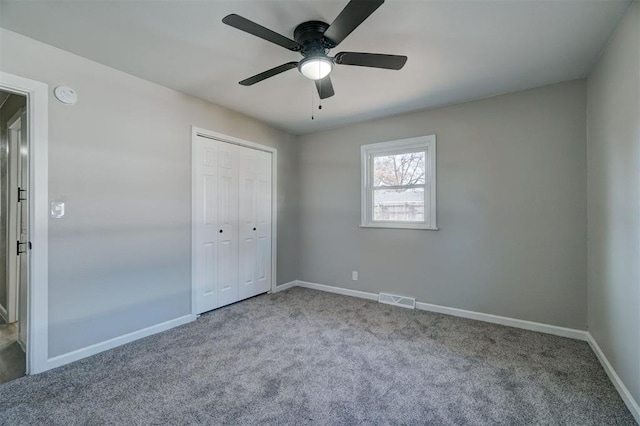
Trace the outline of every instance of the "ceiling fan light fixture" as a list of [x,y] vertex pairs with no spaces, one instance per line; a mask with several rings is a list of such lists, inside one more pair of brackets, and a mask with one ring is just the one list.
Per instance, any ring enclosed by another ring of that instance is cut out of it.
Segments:
[[314,56],[308,57],[300,61],[298,67],[300,72],[306,77],[312,80],[319,80],[324,78],[332,72],[333,65],[333,61],[327,57],[321,56]]

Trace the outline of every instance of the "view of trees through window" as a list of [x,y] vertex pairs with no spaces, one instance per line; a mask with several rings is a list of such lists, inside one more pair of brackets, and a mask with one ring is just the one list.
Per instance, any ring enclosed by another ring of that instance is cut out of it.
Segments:
[[401,186],[421,184],[425,184],[425,151],[417,152],[374,157],[374,186]]
[[425,174],[425,151],[403,153],[373,157],[373,221],[395,221],[418,222],[424,221],[424,196]]

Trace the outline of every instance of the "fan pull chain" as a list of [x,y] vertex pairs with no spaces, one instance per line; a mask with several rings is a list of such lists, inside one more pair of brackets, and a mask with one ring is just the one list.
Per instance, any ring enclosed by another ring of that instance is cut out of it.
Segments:
[[322,94],[322,80],[320,80],[319,83],[319,89],[320,87],[319,94],[319,102],[318,109],[321,110],[322,108],[322,98],[320,94],[321,92]]
[[[316,90],[315,83],[315,81],[313,86],[312,86],[311,107],[311,119],[313,120],[315,119],[314,112],[315,108],[314,102]],[[319,80],[318,93],[319,98],[318,109],[322,111],[322,99],[320,95],[321,92],[322,94],[322,80]]]
[[[319,94],[319,104],[318,109],[321,110],[322,108],[321,101],[322,103],[322,95],[321,97],[322,89],[322,79],[320,79],[319,82],[319,89],[320,87]],[[321,64],[318,60],[318,75],[320,75],[321,68]]]

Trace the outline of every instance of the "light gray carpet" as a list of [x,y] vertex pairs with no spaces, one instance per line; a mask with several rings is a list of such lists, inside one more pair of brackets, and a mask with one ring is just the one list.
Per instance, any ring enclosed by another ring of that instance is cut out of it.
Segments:
[[448,316],[381,305],[376,302],[296,288],[273,295],[264,295],[206,314],[196,322],[115,349],[38,376],[28,377],[0,386],[0,424],[94,425],[105,424],[296,424],[325,424],[534,425],[631,425],[636,424],[586,343],[578,341]]

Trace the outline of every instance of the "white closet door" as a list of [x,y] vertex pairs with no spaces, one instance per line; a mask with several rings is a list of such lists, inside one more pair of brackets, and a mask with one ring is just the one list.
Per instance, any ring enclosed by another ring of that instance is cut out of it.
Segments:
[[218,293],[216,273],[218,269],[218,231],[217,220],[218,214],[217,210],[218,202],[217,197],[218,189],[218,143],[202,137],[198,137],[194,146],[195,153],[194,202],[194,269],[196,289],[196,313],[202,313],[218,307]]
[[271,287],[271,154],[261,151],[239,147],[239,159],[240,163],[239,170],[240,181],[239,190],[239,235],[240,239],[239,260],[239,288],[240,300],[268,291]]
[[272,154],[258,150],[259,163],[258,194],[257,200],[258,206],[258,250],[256,270],[257,294],[270,291],[272,283],[272,180]]
[[219,142],[219,173],[218,196],[218,259],[217,278],[219,285],[219,307],[239,301],[238,271],[238,153],[240,149],[238,146]]
[[201,313],[271,290],[271,219],[272,199],[271,176],[271,154],[198,136],[194,145],[194,222],[193,227],[196,312]]

